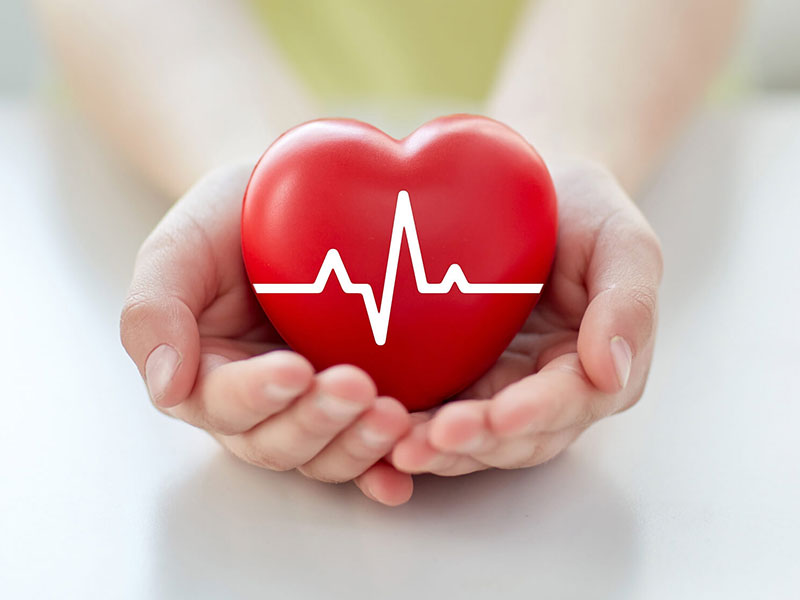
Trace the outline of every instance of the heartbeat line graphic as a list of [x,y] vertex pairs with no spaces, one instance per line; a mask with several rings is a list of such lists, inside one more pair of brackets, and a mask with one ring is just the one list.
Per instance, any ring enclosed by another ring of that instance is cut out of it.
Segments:
[[330,249],[325,256],[316,279],[313,283],[263,283],[253,284],[256,294],[318,294],[323,291],[332,273],[336,275],[343,291],[348,294],[360,294],[363,299],[376,345],[383,346],[386,341],[403,234],[405,233],[409,249],[417,289],[420,294],[448,294],[454,285],[464,294],[539,294],[544,285],[540,283],[470,283],[457,263],[451,264],[440,283],[428,283],[408,192],[402,189],[398,194],[380,308],[378,309],[371,284],[353,283],[337,249]]

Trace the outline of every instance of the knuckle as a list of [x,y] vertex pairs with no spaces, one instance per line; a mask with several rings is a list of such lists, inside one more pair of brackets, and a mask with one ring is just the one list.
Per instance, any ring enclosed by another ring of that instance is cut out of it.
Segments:
[[377,461],[385,452],[388,448],[371,448],[356,440],[341,444],[341,448],[344,460],[348,462],[360,464],[369,461]]
[[317,408],[308,407],[307,413],[298,416],[296,423],[299,438],[308,439],[316,439],[331,435],[341,429],[343,425],[338,421]]
[[202,428],[225,436],[233,435],[239,433],[239,429],[232,422],[222,415],[211,413],[204,413],[202,419]]
[[528,454],[515,463],[513,466],[505,467],[510,469],[523,468],[534,466],[539,464],[544,461],[540,457],[547,451],[547,447],[541,443],[536,443]]
[[344,483],[352,480],[354,478],[348,475],[328,472],[312,464],[297,467],[298,472],[311,479],[325,483],[334,484]]
[[579,427],[587,427],[599,420],[602,416],[600,413],[599,408],[595,402],[587,401],[582,402],[576,418],[574,424]]
[[244,447],[239,454],[241,458],[250,464],[263,468],[274,471],[282,472],[292,470],[298,466],[290,458],[283,456],[277,456],[274,450],[261,447],[255,444],[251,444]]
[[121,310],[120,321],[121,330],[126,331],[130,329],[133,322],[135,320],[140,307],[145,301],[141,295],[132,293],[126,299]]
[[349,379],[355,386],[360,387],[365,394],[375,396],[377,393],[377,388],[372,378],[361,368],[351,364],[342,363],[331,367],[320,374],[324,379],[333,379],[338,378]]
[[657,315],[657,297],[655,292],[650,286],[644,285],[633,285],[625,290],[625,294],[628,306],[636,313],[637,322],[645,326],[648,339],[652,333]]
[[157,319],[161,322],[174,323],[179,322],[184,315],[184,311],[189,309],[179,301],[173,298],[155,296],[140,292],[131,292],[126,299],[120,313],[119,325],[121,342],[130,355],[136,340],[142,332],[147,330],[152,321]]
[[547,462],[559,455],[564,449],[564,447],[556,444],[551,443],[549,444],[545,444],[538,446],[524,466],[528,467],[537,466]]
[[489,452],[480,454],[475,457],[480,461],[488,466],[500,469],[514,469],[519,467],[531,453],[534,449],[532,445],[536,442],[529,438],[519,438],[517,439],[508,441]]
[[139,293],[130,293],[124,303],[120,315],[119,324],[121,341],[126,350],[130,351],[130,347],[133,335],[146,320],[152,300]]
[[641,252],[646,253],[653,262],[656,282],[660,282],[663,275],[664,263],[662,246],[661,241],[654,229],[642,218],[643,226],[637,228],[632,234],[634,242]]
[[641,266],[641,275],[657,285],[662,279],[664,267],[663,251],[660,239],[655,231],[635,206],[636,215],[632,216],[626,211],[619,211],[609,221],[609,231],[607,235],[610,240],[624,240],[624,245],[637,254],[637,261]]

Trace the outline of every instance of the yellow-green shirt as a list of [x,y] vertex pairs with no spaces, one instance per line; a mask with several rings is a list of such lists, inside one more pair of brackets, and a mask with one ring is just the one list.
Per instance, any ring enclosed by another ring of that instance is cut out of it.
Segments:
[[480,102],[487,95],[524,0],[249,0],[278,48],[313,93],[325,100],[425,98],[453,98]]

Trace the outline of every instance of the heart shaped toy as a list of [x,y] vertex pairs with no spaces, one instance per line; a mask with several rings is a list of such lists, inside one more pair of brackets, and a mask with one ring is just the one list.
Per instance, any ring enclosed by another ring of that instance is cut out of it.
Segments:
[[365,123],[347,119],[326,119],[307,122],[284,133],[267,149],[253,171],[243,202],[242,245],[245,268],[262,308],[285,341],[318,369],[341,363],[355,364],[371,375],[381,393],[399,399],[410,410],[428,409],[464,389],[492,366],[521,327],[538,300],[550,269],[556,248],[557,218],[556,196],[548,170],[536,151],[516,132],[496,121],[480,116],[454,115],[433,120],[400,141]]

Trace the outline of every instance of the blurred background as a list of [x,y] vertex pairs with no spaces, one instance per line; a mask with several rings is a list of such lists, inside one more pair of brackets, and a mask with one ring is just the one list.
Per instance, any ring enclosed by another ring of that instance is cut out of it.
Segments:
[[[240,26],[247,35],[253,29],[268,30],[278,51],[315,102],[312,114],[357,116],[381,126],[394,135],[403,135],[421,122],[443,112],[480,111],[524,2],[515,0],[498,3],[491,8],[479,1],[426,3],[415,0],[407,11],[392,9],[390,4],[354,2],[318,3],[312,12],[292,2],[247,0],[242,3],[254,22],[250,29],[236,22],[237,15],[224,14],[228,27]],[[88,48],[69,41],[70,36],[81,38],[80,23],[69,22],[80,10],[59,11],[57,3],[42,0],[44,19],[34,19],[34,4],[20,0],[4,0],[0,5],[0,97],[4,103],[33,103],[72,111],[76,104],[95,114],[92,120],[103,125],[103,111],[75,96],[70,84],[76,82],[94,94],[75,61],[91,65],[91,58],[80,54]],[[709,93],[710,101],[730,103],[760,94],[791,94],[800,90],[800,3],[790,0],[757,0],[747,3],[744,25],[733,53]],[[432,14],[431,23],[443,23],[455,13],[463,19],[445,32],[427,31],[424,24],[404,17],[426,11]],[[148,7],[155,19],[180,19],[180,12],[167,9],[172,3],[156,3]],[[273,136],[292,122],[289,109],[277,117],[268,135]],[[104,15],[86,30],[93,36],[101,39]],[[380,48],[380,57],[361,52],[361,41]],[[143,43],[117,22],[120,36],[130,35],[130,44]],[[225,43],[209,23],[209,43]],[[287,105],[302,97],[291,89],[283,99]],[[65,60],[70,71],[66,81],[58,69]],[[376,40],[390,28],[395,40]],[[133,89],[140,84],[133,74],[126,83]],[[155,168],[144,166],[150,177],[160,178]],[[412,39],[414,43],[399,47],[396,40]],[[114,92],[95,94],[108,101]],[[164,74],[153,73],[153,81],[163,81]],[[148,13],[143,5],[130,15]],[[443,64],[426,67],[429,60],[440,60]],[[374,34],[369,33],[374,22],[381,24]],[[245,40],[235,51],[247,52]],[[114,11],[125,19],[125,10]],[[116,62],[126,64],[124,54]],[[328,35],[334,29],[339,37]],[[294,115],[305,115],[299,108]]]
[[[731,69],[751,90],[779,90],[788,91],[800,89],[800,37],[797,33],[800,22],[800,3],[790,0],[754,0],[749,7],[749,17]],[[40,96],[59,84],[57,70],[41,39],[33,17],[33,6],[24,0],[4,0],[0,5],[0,92],[6,98],[26,98]]]
[[[797,32],[800,25],[800,3],[793,0],[755,0],[749,4],[745,28],[726,77],[734,79],[749,92],[767,91],[791,91],[800,89],[800,37]],[[42,40],[33,17],[33,6],[24,0],[4,0],[0,5],[0,92],[5,100],[46,96],[61,85],[53,59]],[[502,29],[503,21],[513,14],[501,16],[498,26]],[[334,84],[325,82],[321,86],[326,90]],[[492,56],[486,62],[491,67]],[[485,67],[481,74],[485,76]]]

